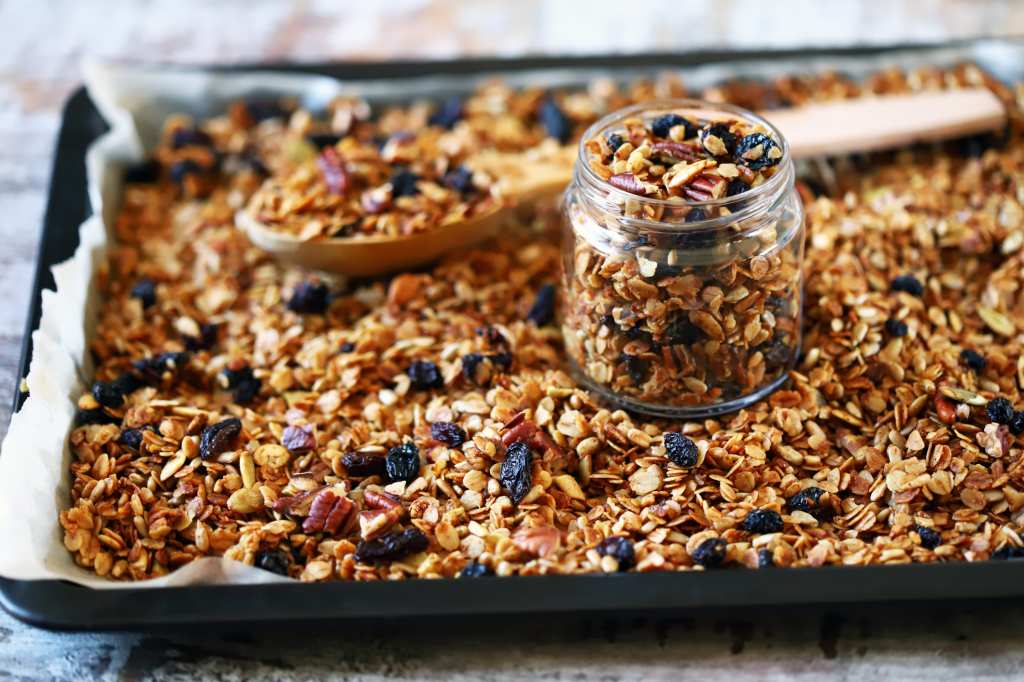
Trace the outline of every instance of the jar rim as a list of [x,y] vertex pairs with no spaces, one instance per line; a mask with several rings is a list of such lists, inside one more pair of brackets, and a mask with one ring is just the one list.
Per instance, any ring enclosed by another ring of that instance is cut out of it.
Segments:
[[[792,161],[789,144],[779,129],[766,119],[752,111],[734,105],[689,98],[670,98],[647,101],[616,110],[606,115],[587,128],[579,142],[576,162],[577,176],[592,187],[607,190],[610,196],[654,207],[725,207],[746,203],[773,196],[785,190],[792,179]],[[661,199],[634,194],[616,187],[598,175],[590,165],[588,158],[587,142],[624,119],[636,117],[650,111],[669,112],[690,109],[727,113],[751,123],[762,126],[770,132],[782,150],[780,168],[764,183],[736,195],[702,201],[695,201],[678,197]]]

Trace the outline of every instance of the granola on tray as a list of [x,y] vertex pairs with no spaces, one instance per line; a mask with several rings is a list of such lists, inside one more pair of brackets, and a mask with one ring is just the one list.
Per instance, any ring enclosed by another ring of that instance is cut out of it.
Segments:
[[[306,581],[694,569],[999,559],[1022,556],[1024,512],[1024,376],[1022,267],[1024,146],[1017,135],[1022,90],[1008,91],[968,65],[948,71],[884,72],[860,86],[836,76],[789,78],[770,84],[728,84],[702,95],[760,108],[820,97],[987,83],[1012,107],[1014,132],[1007,140],[975,138],[953,146],[874,156],[868,169],[843,160],[834,164],[839,195],[818,198],[806,183],[808,235],[803,353],[787,387],[735,415],[695,422],[648,421],[606,408],[565,374],[565,351],[555,323],[558,213],[545,208],[494,244],[452,255],[429,271],[343,287],[273,263],[234,228],[231,216],[256,190],[266,172],[286,172],[292,130],[309,114],[242,105],[212,122],[172,121],[153,163],[131,169],[109,262],[98,275],[104,297],[92,346],[98,381],[79,401],[78,426],[71,432],[71,501],[60,517],[67,547],[82,567],[122,581],[160,576],[200,556],[221,555]],[[633,101],[685,95],[678,83],[666,80],[619,89],[601,80],[584,93],[518,93],[497,84],[472,96],[511,144],[540,134],[543,101],[559,108],[576,134],[599,115]],[[413,106],[358,125],[389,136],[430,114]]]

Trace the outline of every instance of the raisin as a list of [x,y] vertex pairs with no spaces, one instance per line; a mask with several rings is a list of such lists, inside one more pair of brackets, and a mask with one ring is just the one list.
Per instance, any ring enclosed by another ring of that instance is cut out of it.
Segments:
[[625,367],[627,373],[635,384],[639,386],[646,382],[649,364],[646,360],[640,357],[623,353],[620,357]]
[[814,515],[822,511],[820,500],[825,491],[816,487],[808,487],[798,492],[787,500],[787,506],[794,511],[802,511]]
[[200,333],[198,337],[187,335],[183,337],[186,348],[190,351],[209,350],[215,345],[218,339],[219,325],[211,323],[205,323],[200,326]]
[[418,447],[412,441],[408,441],[394,447],[387,452],[385,464],[386,478],[391,482],[403,481],[410,483],[418,478],[420,471],[420,455]]
[[707,568],[712,568],[720,566],[725,561],[727,550],[727,543],[719,538],[710,538],[703,541],[694,551],[691,556],[694,562]]
[[237,370],[225,369],[221,373],[225,380],[228,389],[232,390],[234,401],[238,404],[246,404],[252,401],[258,394],[262,386],[261,380],[255,377],[251,368],[247,366]]
[[426,390],[434,388],[442,388],[444,384],[442,376],[438,367],[434,362],[423,360],[414,360],[407,369],[406,372],[410,379],[413,388],[419,390]]
[[783,521],[781,516],[777,511],[766,509],[754,509],[746,516],[741,525],[741,529],[748,532],[761,534],[781,532],[783,529]]
[[726,192],[727,196],[734,196],[745,192],[751,189],[750,185],[744,181],[738,178],[731,179],[727,186]]
[[200,456],[202,460],[208,460],[217,456],[231,448],[242,429],[241,421],[236,418],[229,418],[204,428],[200,440]]
[[154,159],[149,159],[142,162],[128,166],[125,170],[124,177],[124,182],[128,183],[145,184],[150,184],[158,181],[160,177],[161,167],[160,163]]
[[321,314],[326,311],[329,301],[329,290],[325,283],[305,281],[299,283],[295,288],[287,304],[288,309],[297,313]]
[[768,549],[762,549],[757,552],[758,568],[765,568],[774,567],[774,558],[772,550]]
[[968,368],[976,372],[982,372],[986,367],[987,363],[985,357],[973,349],[962,349],[959,355],[960,361]]
[[255,566],[273,573],[287,577],[289,573],[289,555],[285,552],[278,550],[261,550],[256,554],[255,561]]
[[[709,216],[706,210],[700,207],[695,207],[686,214],[685,219],[686,223],[698,222],[707,220]],[[697,236],[696,234],[691,236]]]
[[554,284],[546,284],[540,288],[530,309],[527,315],[527,319],[533,322],[536,326],[541,327],[550,323],[554,316],[556,291]]
[[1019,435],[1024,432],[1024,411],[1016,411],[1008,425],[1010,432],[1015,435]]
[[349,452],[342,455],[341,462],[350,476],[357,477],[384,476],[386,472],[386,461],[385,457],[373,454],[354,452]]
[[398,171],[391,176],[390,181],[392,188],[392,197],[414,196],[420,192],[417,184],[420,180],[419,176],[408,170],[404,169]]
[[199,146],[208,147],[212,146],[213,142],[212,138],[206,133],[198,129],[194,128],[183,127],[177,129],[172,133],[171,140],[171,148],[178,149],[191,146]]
[[485,356],[480,353],[470,353],[462,356],[461,360],[462,366],[462,370],[464,378],[471,382],[476,382],[476,374],[478,366],[485,360]]
[[768,166],[777,165],[781,160],[781,155],[772,158],[769,152],[778,146],[772,138],[762,133],[754,133],[743,137],[737,144],[735,152],[735,159],[737,163],[741,163],[754,170],[762,169]]
[[148,308],[156,303],[156,286],[152,279],[143,278],[137,281],[131,288],[130,294],[133,298],[137,298],[141,302],[143,309]]
[[466,440],[467,434],[461,427],[456,424],[449,422],[436,422],[431,425],[431,435],[433,439],[452,448],[456,448],[462,445]]
[[[730,155],[734,154],[737,143],[736,135],[732,133],[726,124],[718,123],[710,126],[700,132],[700,140],[702,145],[706,151],[714,156]],[[725,152],[715,153],[719,150],[715,140],[719,140]]]
[[620,536],[611,536],[601,541],[597,546],[597,552],[602,556],[613,556],[618,562],[618,571],[625,571],[635,566],[636,562],[635,553],[633,544],[628,538]]
[[898,292],[903,292],[920,297],[924,292],[924,288],[921,282],[912,274],[906,274],[895,277],[890,284],[890,290]]
[[428,539],[418,528],[410,528],[405,530],[389,533],[373,540],[363,540],[358,543],[355,553],[355,559],[360,562],[386,561],[401,558],[410,554],[426,550],[430,544]]
[[306,136],[307,141],[319,150],[322,150],[327,147],[334,147],[342,139],[341,135],[334,133],[314,133]]
[[789,365],[793,357],[793,350],[787,342],[781,337],[776,336],[769,342],[764,343],[757,347],[764,357],[766,366],[770,369],[775,369],[785,367]]
[[538,114],[538,118],[548,135],[562,143],[567,142],[572,134],[572,123],[554,100],[548,97],[541,102],[540,108]]
[[525,497],[532,487],[532,453],[526,443],[517,440],[506,448],[506,457],[500,468],[500,481],[503,487],[509,491],[511,499],[517,504]]
[[432,113],[428,119],[428,124],[445,128],[450,130],[463,117],[464,109],[463,101],[460,97],[454,96],[445,101],[439,108]]
[[685,128],[683,139],[688,139],[694,137],[697,133],[697,128],[692,122],[677,114],[669,113],[656,118],[651,125],[651,130],[655,136],[663,138],[668,138],[672,128],[681,125]]
[[105,407],[112,408],[120,407],[124,403],[126,395],[139,388],[142,384],[137,378],[130,374],[124,373],[114,380],[109,382],[98,381],[93,384],[91,392],[96,401]]
[[453,190],[465,195],[473,193],[476,189],[473,183],[473,174],[471,170],[464,166],[459,167],[446,173],[443,179],[444,184]]
[[1014,412],[1012,405],[1009,400],[1003,397],[996,397],[988,402],[986,409],[986,413],[990,421],[1000,424],[1009,424],[1013,418]]
[[672,346],[681,345],[690,345],[699,341],[703,338],[704,332],[690,321],[684,312],[675,316],[666,326],[664,336],[666,345]]
[[122,420],[109,414],[102,408],[95,408],[93,409],[77,409],[75,416],[75,422],[76,426],[80,426],[94,424],[119,424]]
[[893,337],[905,337],[908,333],[908,326],[905,322],[892,318],[886,320],[884,327],[887,333]]
[[157,355],[133,361],[133,368],[140,374],[143,381],[150,383],[159,383],[168,372],[175,373],[187,365],[190,355],[185,352],[164,352]]
[[686,468],[692,467],[696,465],[699,457],[699,451],[696,444],[689,438],[678,432],[666,432],[663,437],[664,445],[668,459],[675,465]]
[[612,153],[613,153],[627,141],[622,136],[617,133],[611,133],[607,135],[606,140],[608,146]]
[[942,539],[940,533],[934,529],[918,525],[915,525],[913,529],[918,535],[920,539],[921,546],[927,549],[934,549],[941,544]]
[[1024,559],[1024,547],[1020,547],[1009,545],[1004,545],[1003,547],[995,551],[990,557],[991,560],[1015,560]]
[[471,561],[458,574],[460,578],[472,578],[489,577],[494,575],[494,570],[487,566],[487,565]]

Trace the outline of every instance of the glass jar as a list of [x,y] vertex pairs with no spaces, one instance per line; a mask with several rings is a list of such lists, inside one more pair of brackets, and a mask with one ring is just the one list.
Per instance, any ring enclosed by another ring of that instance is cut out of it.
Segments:
[[[665,417],[695,418],[728,413],[755,402],[781,385],[800,354],[804,211],[794,186],[794,169],[786,142],[777,129],[753,113],[737,107],[690,100],[652,102],[620,110],[595,123],[584,136],[564,205],[564,309],[562,327],[572,368],[581,383],[618,407]],[[686,172],[677,159],[652,156],[634,160],[635,146],[607,154],[613,139],[621,146],[634,126],[655,124],[667,114],[678,114],[702,128],[688,144],[689,124],[671,132],[683,149],[710,148],[723,154],[684,195],[652,199],[615,177],[616,185],[606,178],[617,154],[648,173]],[[732,185],[718,194],[719,173],[732,175],[738,167],[750,179],[752,163],[733,156],[744,148],[732,138],[733,152],[717,149],[702,137],[717,120],[741,130],[759,130],[773,139],[761,152],[774,146],[772,176],[759,175],[731,196]],[[596,159],[603,149],[605,161]]]

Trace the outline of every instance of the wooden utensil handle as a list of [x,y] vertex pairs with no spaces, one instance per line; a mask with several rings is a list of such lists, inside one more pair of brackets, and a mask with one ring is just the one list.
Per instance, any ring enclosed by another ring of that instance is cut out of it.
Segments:
[[761,114],[777,127],[788,140],[793,158],[837,155],[906,146],[913,143],[953,138],[999,129],[1005,125],[1006,113],[1002,102],[988,89],[971,88],[965,89],[884,96],[811,104],[792,109],[766,112]]

